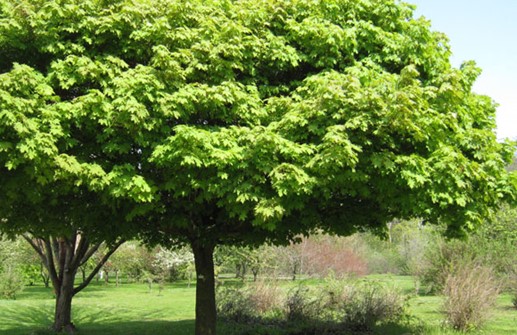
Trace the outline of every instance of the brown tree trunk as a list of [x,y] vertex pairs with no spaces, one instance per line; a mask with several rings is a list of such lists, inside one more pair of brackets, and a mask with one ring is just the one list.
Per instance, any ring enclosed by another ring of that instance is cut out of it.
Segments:
[[74,282],[75,274],[74,270],[64,274],[62,280],[61,285],[56,291],[56,302],[55,307],[54,322],[52,328],[53,331],[58,332],[64,331],[65,333],[70,334],[75,333],[76,329],[71,320],[72,314],[72,299],[74,295]]
[[192,244],[192,249],[194,254],[196,271],[196,310],[195,335],[216,335],[216,315],[215,292],[214,262],[213,259],[214,245],[204,245],[195,240]]

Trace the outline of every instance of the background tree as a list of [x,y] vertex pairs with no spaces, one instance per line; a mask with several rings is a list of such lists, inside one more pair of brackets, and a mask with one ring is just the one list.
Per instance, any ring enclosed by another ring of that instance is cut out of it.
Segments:
[[[59,184],[53,192],[59,195],[95,194],[79,213],[107,214],[101,203],[139,224],[140,233],[148,244],[191,245],[197,273],[196,334],[215,334],[216,320],[213,253],[216,245],[283,243],[316,230],[345,234],[368,229],[382,233],[391,219],[419,216],[428,222],[444,222],[450,235],[462,235],[477,226],[498,202],[516,192],[504,168],[513,155],[513,147],[495,141],[495,105],[490,99],[470,92],[479,71],[471,61],[456,69],[450,66],[447,39],[443,34],[431,32],[427,21],[413,18],[412,6],[391,0],[273,1],[117,1],[4,1],[0,9],[3,22],[0,26],[0,185]],[[62,222],[41,218],[30,226],[57,228]],[[21,231],[31,230],[20,222],[9,221]],[[91,227],[105,227],[105,221],[93,219]],[[45,197],[42,207],[53,197]]]
[[125,276],[128,281],[136,282],[140,280],[143,272],[151,272],[152,270],[153,256],[150,250],[143,246],[137,241],[130,241],[125,243],[110,257],[110,261],[113,267],[119,269],[123,277]]

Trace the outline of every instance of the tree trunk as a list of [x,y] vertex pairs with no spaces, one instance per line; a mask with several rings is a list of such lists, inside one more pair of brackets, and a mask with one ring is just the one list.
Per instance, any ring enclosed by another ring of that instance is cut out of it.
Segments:
[[46,271],[44,267],[44,266],[43,262],[40,262],[40,275],[44,284],[45,288],[49,288],[49,285],[50,277]]
[[241,280],[244,281],[247,273],[247,265],[244,261],[241,265]]
[[296,277],[298,269],[298,265],[296,264],[294,264],[292,274],[292,281],[295,281],[296,279]]
[[213,259],[214,245],[202,245],[199,241],[195,241],[192,243],[192,249],[194,254],[196,271],[196,310],[195,335],[216,335],[216,315],[215,292],[214,262]]
[[73,271],[64,273],[60,287],[56,289],[56,300],[54,322],[52,329],[53,331],[58,332],[63,331],[68,334],[73,334],[76,330],[71,320],[72,303],[72,299],[74,295],[74,284],[75,272]]

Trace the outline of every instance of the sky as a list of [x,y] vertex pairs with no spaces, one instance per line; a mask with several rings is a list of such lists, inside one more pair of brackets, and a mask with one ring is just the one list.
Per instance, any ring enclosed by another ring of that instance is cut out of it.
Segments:
[[483,71],[472,89],[477,93],[488,95],[499,104],[496,115],[497,127],[497,135],[498,139],[508,138],[517,140],[517,0],[403,0],[417,6],[415,17],[423,16],[431,21],[433,30],[445,33],[449,38],[453,55],[451,59],[453,65],[459,67],[463,61],[474,60]]

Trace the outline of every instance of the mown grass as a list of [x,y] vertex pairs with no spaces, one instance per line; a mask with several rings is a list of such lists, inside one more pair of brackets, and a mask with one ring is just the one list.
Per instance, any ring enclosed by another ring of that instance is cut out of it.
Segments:
[[[89,287],[74,298],[73,305],[73,321],[79,329],[80,333],[85,335],[102,334],[139,334],[146,335],[175,334],[180,335],[193,333],[194,325],[194,297],[195,289],[179,285],[168,285],[160,292],[156,287],[149,291],[147,285],[137,284],[125,284],[118,287],[95,285]],[[54,302],[51,290],[40,287],[29,287],[14,301],[0,300],[0,334],[10,335],[47,334],[46,328],[51,324]]]
[[[73,321],[78,327],[80,335],[108,334],[121,335],[193,335],[195,308],[194,304],[195,286],[188,287],[184,282],[165,286],[161,291],[156,286],[150,291],[146,284],[124,284],[120,286],[95,284],[89,287],[74,298],[73,313]],[[17,300],[0,300],[0,335],[48,335],[47,327],[51,324],[54,302],[51,290],[36,286],[27,288],[19,295]],[[377,275],[365,277],[364,280],[382,281],[412,296],[409,301],[410,314],[413,316],[408,324],[386,325],[375,330],[375,334],[392,335],[408,334],[453,335],[462,334],[448,329],[443,323],[443,316],[440,311],[442,298],[437,296],[415,296],[412,277]],[[513,309],[510,295],[500,295],[496,308],[492,312],[493,316],[484,328],[471,334],[508,335],[517,334],[517,310]],[[219,334],[282,334],[282,332],[257,326],[242,326],[219,324]],[[318,286],[319,280],[305,280],[306,284]],[[283,284],[287,287],[298,284],[287,281]],[[224,285],[238,285],[239,283],[229,282]]]

